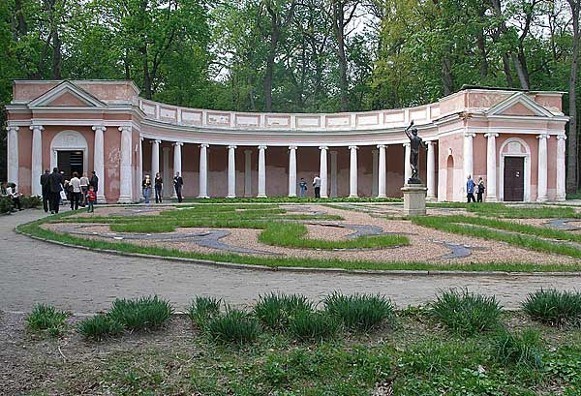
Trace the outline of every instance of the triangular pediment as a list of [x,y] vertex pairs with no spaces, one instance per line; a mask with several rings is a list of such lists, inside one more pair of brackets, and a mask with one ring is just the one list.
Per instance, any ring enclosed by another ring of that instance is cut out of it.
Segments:
[[554,116],[554,114],[544,107],[538,104],[523,92],[518,92],[501,102],[492,107],[486,112],[488,116],[513,116],[536,117],[540,117],[545,118]]
[[96,108],[106,107],[106,104],[101,101],[86,91],[79,87],[69,81],[64,81],[46,92],[29,103],[29,108],[52,107]]

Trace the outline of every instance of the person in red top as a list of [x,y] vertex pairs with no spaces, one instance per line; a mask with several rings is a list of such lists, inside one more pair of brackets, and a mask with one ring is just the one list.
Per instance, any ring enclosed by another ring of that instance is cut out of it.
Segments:
[[88,190],[87,192],[86,199],[88,207],[88,212],[90,213],[94,212],[94,202],[95,204],[97,198],[96,194],[92,185],[90,185]]

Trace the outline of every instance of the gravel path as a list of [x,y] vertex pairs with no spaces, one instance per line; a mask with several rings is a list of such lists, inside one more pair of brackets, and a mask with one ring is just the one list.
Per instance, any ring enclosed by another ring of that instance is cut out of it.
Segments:
[[130,257],[81,250],[38,241],[16,233],[12,230],[16,225],[44,217],[40,210],[27,210],[8,216],[0,216],[0,311],[30,311],[35,303],[48,303],[76,313],[92,313],[109,308],[116,297],[127,298],[156,294],[173,302],[178,311],[185,310],[195,295],[220,297],[230,304],[252,304],[259,295],[274,291],[302,294],[316,301],[335,290],[347,293],[381,293],[392,299],[399,307],[421,304],[432,299],[439,291],[454,287],[466,287],[471,291],[496,296],[506,308],[517,308],[528,292],[553,287],[564,290],[579,288],[581,276],[545,275],[453,275],[350,274],[339,272],[306,272],[259,270],[219,267],[152,258]]

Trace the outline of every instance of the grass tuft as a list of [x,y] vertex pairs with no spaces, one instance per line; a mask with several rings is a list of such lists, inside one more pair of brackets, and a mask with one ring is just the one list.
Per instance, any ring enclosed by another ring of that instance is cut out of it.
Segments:
[[364,332],[367,332],[379,327],[384,323],[393,324],[395,317],[394,306],[390,301],[380,296],[361,294],[346,296],[335,292],[325,298],[324,303],[329,314],[340,319],[347,329]]
[[340,323],[338,319],[325,312],[299,311],[296,315],[292,317],[289,323],[288,331],[296,340],[309,342],[312,341],[321,341],[332,338],[340,331]]
[[193,323],[197,325],[202,328],[206,325],[208,321],[218,316],[220,312],[220,307],[223,300],[210,297],[196,296],[192,302],[188,312],[189,316]]
[[259,300],[254,309],[254,313],[264,326],[274,331],[280,331],[288,327],[291,318],[299,312],[308,311],[312,311],[313,307],[306,297],[299,295],[286,295],[273,292],[264,296],[259,296]]
[[489,297],[470,293],[466,290],[459,291],[454,288],[437,296],[436,300],[429,305],[429,314],[453,332],[464,336],[471,335],[481,332],[497,329],[500,325],[501,308],[495,297]]
[[497,360],[504,364],[511,364],[522,365],[533,368],[538,368],[542,367],[541,340],[540,333],[536,330],[530,329],[526,329],[521,332],[513,333],[506,330],[499,331],[493,338],[493,346]]
[[235,344],[239,345],[251,343],[255,341],[261,333],[261,329],[258,320],[247,313],[242,311],[232,309],[227,311],[224,315],[217,316],[209,321],[205,327],[207,334],[216,342],[227,344]]
[[565,325],[581,326],[581,293],[577,292],[561,291],[554,289],[544,290],[542,289],[533,293],[530,293],[522,304],[523,310],[531,319],[552,326],[559,327]]
[[161,299],[156,296],[150,296],[133,300],[119,299],[115,300],[109,314],[111,318],[124,325],[126,329],[131,330],[158,329],[168,320],[173,312],[173,309],[168,301]]
[[110,336],[115,336],[123,333],[124,329],[123,324],[114,319],[108,314],[99,314],[95,316],[84,320],[78,324],[77,331],[86,338],[96,341],[100,341]]
[[29,330],[37,332],[45,331],[52,336],[60,336],[66,327],[66,318],[71,315],[64,311],[59,311],[53,306],[42,304],[36,304],[33,310],[26,318],[26,325]]

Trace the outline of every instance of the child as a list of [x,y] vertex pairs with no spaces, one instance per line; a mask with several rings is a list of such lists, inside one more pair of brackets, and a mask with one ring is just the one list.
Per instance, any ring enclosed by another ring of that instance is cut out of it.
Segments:
[[87,197],[88,212],[90,213],[94,212],[94,204],[96,201],[96,193],[94,192],[94,188],[91,184],[88,189],[86,199]]

